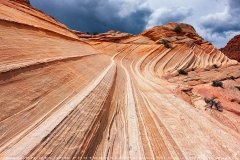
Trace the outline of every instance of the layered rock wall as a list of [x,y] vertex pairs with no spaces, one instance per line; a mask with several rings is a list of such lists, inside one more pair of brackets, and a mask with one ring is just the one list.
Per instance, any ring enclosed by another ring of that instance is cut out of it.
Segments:
[[240,61],[240,35],[239,35],[237,36],[236,36],[228,42],[228,43],[225,47],[220,49],[225,55],[232,59],[234,59],[238,61],[239,63]]
[[[27,5],[27,1],[17,1],[1,0],[0,5],[0,159],[218,159],[240,159],[239,109],[240,67],[235,61],[231,60],[211,44],[199,36],[192,26],[186,24],[172,23],[162,26],[155,27],[139,35],[134,35],[112,31],[96,35],[73,31],[46,14]],[[214,96],[223,105],[223,113],[213,108],[207,109],[203,99],[207,96]],[[223,81],[222,87],[214,88],[210,85],[213,80]],[[184,101],[175,90],[185,91],[189,101]],[[175,30],[178,25],[181,29]]]

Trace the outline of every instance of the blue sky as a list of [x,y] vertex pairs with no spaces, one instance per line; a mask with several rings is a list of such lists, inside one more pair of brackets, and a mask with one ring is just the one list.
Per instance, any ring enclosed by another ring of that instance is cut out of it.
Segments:
[[240,33],[240,0],[164,0],[50,0],[30,0],[33,6],[42,10],[53,16],[65,24],[70,28],[81,31],[90,32],[104,32],[112,29],[136,34],[141,32],[146,29],[150,28],[157,25],[161,25],[170,22],[181,22],[188,23],[194,26],[198,33],[203,37],[211,42],[218,47],[222,47],[234,36]]

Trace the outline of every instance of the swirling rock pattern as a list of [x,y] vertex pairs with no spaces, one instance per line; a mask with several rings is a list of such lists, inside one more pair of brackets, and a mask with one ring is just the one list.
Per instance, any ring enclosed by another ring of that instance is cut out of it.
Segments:
[[[0,4],[0,124],[0,159],[7,159],[216,159],[220,158],[233,159],[240,159],[239,109],[240,65],[235,61],[228,58],[211,44],[199,36],[191,25],[184,24],[170,23],[166,25],[155,27],[138,35],[134,35],[113,31],[101,34],[92,35],[71,30],[56,20],[22,2],[3,0]],[[215,109],[207,108],[204,98],[213,96],[218,99],[223,106],[223,112],[219,112]],[[223,88],[214,88],[211,84],[213,80],[223,81]],[[180,31],[175,29],[181,27]]]

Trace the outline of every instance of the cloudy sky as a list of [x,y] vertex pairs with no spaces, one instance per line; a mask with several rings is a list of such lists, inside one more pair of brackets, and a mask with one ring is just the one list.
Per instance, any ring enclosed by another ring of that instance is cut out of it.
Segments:
[[188,23],[194,26],[198,33],[205,38],[210,41],[218,47],[222,47],[234,36],[240,33],[240,0],[30,0],[32,5],[46,12],[65,24],[70,28],[81,31],[90,32],[104,32],[112,29],[136,34],[141,32],[146,29],[150,28],[157,25],[161,25],[170,22],[181,22]]

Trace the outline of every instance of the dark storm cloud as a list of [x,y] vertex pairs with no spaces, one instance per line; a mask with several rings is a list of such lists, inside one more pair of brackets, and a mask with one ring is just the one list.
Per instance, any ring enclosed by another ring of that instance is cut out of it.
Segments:
[[192,8],[183,7],[179,7],[177,8],[161,8],[154,11],[151,15],[148,23],[147,28],[153,27],[153,26],[165,24],[169,22],[180,22],[191,16],[192,16]]
[[201,19],[201,25],[204,29],[208,31],[212,34],[216,34],[222,36],[228,36],[226,35],[230,32],[235,32],[240,31],[240,0],[228,0],[228,3],[224,11],[222,12],[217,13],[213,14],[210,14],[206,16]]
[[71,28],[76,30],[88,32],[104,32],[113,29],[127,32],[136,33],[140,32],[145,29],[147,22],[148,18],[152,12],[148,7],[144,6],[144,0],[83,0],[32,0],[31,3],[33,6],[38,8],[51,15]]

